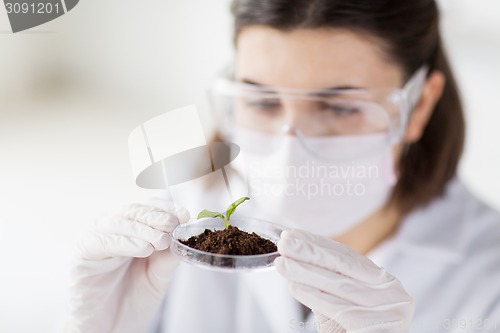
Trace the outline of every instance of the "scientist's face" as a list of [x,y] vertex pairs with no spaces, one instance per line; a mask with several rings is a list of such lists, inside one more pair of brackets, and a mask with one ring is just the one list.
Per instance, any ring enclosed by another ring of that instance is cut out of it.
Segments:
[[[392,61],[382,46],[383,42],[377,38],[343,29],[297,29],[287,32],[263,26],[248,26],[241,30],[237,39],[237,59],[235,74],[238,81],[271,87],[280,87],[304,89],[361,88],[374,89],[381,88],[398,89],[404,85],[404,73],[398,64]],[[439,73],[431,73],[422,90],[422,96],[414,111],[402,142],[411,143],[419,139],[436,103],[440,96],[444,85],[444,77]],[[290,110],[287,119],[293,126],[294,118],[300,118],[294,110]],[[400,144],[394,147],[394,160],[400,157]]]

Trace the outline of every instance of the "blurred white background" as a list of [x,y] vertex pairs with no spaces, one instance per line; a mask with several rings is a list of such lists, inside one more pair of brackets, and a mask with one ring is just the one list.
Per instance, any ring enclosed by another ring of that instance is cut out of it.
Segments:
[[[71,248],[78,231],[97,216],[119,205],[148,198],[151,192],[139,189],[134,184],[128,162],[127,136],[139,123],[171,109],[194,103],[203,108],[204,89],[217,72],[231,57],[231,23],[228,0],[152,0],[147,2],[126,0],[85,0],[65,16],[25,33],[12,34],[3,6],[0,11],[0,257],[3,265],[0,271],[0,332],[48,332],[53,328],[64,302]],[[500,167],[500,114],[497,89],[500,85],[500,21],[496,16],[500,13],[500,2],[493,0],[441,0],[444,39],[464,97],[468,127],[466,151],[460,169],[461,176],[475,193],[492,205],[500,209],[500,177],[496,174]],[[201,116],[207,125],[211,125],[208,113]]]

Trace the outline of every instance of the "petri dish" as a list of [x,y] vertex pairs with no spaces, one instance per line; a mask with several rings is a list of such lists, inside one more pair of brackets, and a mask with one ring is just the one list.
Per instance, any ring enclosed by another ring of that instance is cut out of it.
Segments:
[[[206,229],[213,230],[221,230],[225,228],[220,218],[209,218],[200,220],[192,219],[186,223],[176,227],[171,234],[173,240],[170,248],[172,253],[178,257],[182,261],[207,269],[212,270],[229,272],[263,270],[269,270],[274,268],[274,259],[280,255],[277,251],[271,253],[255,255],[236,255],[216,254],[198,250],[179,242],[200,234]],[[270,240],[276,244],[279,239],[284,227],[270,222],[254,218],[232,216],[231,221],[231,225],[235,226],[242,230],[250,233],[254,232],[260,236]]]

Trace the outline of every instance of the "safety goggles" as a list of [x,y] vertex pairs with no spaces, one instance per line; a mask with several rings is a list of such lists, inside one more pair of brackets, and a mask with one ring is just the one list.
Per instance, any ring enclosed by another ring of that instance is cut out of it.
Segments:
[[222,78],[216,80],[209,91],[213,110],[218,114],[219,128],[224,138],[230,140],[238,129],[255,132],[271,138],[285,134],[292,134],[297,136],[307,150],[314,155],[328,159],[317,142],[325,139],[337,137],[341,138],[376,134],[385,136],[388,146],[399,141],[404,133],[413,108],[419,99],[428,69],[427,66],[423,66],[412,75],[401,89],[334,89],[312,90],[260,86]]

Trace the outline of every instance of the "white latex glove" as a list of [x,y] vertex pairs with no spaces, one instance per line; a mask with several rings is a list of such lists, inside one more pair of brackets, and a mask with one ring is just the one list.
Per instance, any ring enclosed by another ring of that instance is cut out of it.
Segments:
[[402,333],[407,332],[413,317],[414,305],[412,300],[398,280],[376,265],[369,259],[341,243],[300,230],[283,231],[278,244],[278,250],[282,256],[275,260],[276,270],[289,281],[289,289],[293,297],[313,311],[316,316],[315,326],[320,333],[335,332],[363,333],[367,332]]
[[171,241],[169,233],[180,223],[186,222],[189,218],[188,211],[167,201],[154,200],[151,206],[135,204],[127,206],[118,214],[106,216],[97,220],[93,229],[78,242],[76,261],[71,273],[70,302],[70,317],[64,332],[95,333],[121,332],[145,332],[150,326],[165,294],[170,277],[178,262],[168,249]]

